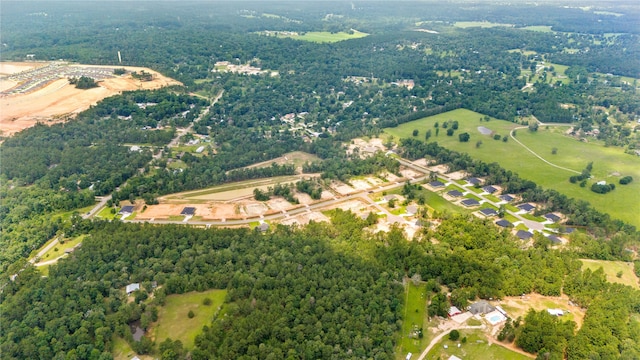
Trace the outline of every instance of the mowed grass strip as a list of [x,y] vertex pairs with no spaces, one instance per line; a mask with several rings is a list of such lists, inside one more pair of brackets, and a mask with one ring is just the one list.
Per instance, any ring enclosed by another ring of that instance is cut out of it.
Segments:
[[421,339],[409,336],[413,333],[414,328],[423,329],[423,334],[428,335],[428,329],[426,325],[424,327],[427,301],[425,286],[415,285],[409,281],[405,293],[406,298],[403,320],[401,339],[398,353],[403,354],[410,352],[414,354],[419,354],[427,344],[426,336]]
[[[396,139],[411,138],[414,129],[418,129],[422,135],[431,128],[433,134],[428,142],[435,142],[449,149],[470,154],[473,157],[488,163],[496,162],[506,169],[516,172],[520,177],[530,180],[543,187],[556,190],[572,198],[586,200],[596,209],[640,228],[640,219],[637,215],[640,207],[640,157],[625,154],[622,148],[609,147],[596,143],[584,143],[563,134],[568,127],[541,126],[535,134],[525,129],[517,129],[516,138],[539,155],[551,163],[577,171],[584,169],[589,162],[593,162],[592,181],[604,180],[617,185],[614,191],[607,194],[596,194],[590,190],[591,181],[584,189],[567,181],[573,172],[553,167],[539,159],[510,138],[507,142],[493,140],[492,135],[482,135],[477,127],[482,126],[501,136],[508,135],[511,130],[521,126],[507,121],[492,119],[488,122],[479,120],[483,115],[463,108],[452,111],[406,123],[394,128],[385,128],[385,133],[392,136]],[[434,124],[438,121],[440,126],[447,120],[458,120],[459,127],[452,136],[446,136],[446,129],[440,129],[439,135],[435,136]],[[627,185],[618,185],[619,178],[630,174],[635,180]],[[461,143],[457,135],[464,132],[471,134],[469,142]],[[552,148],[557,148],[557,154],[552,154]],[[477,141],[482,141],[480,147],[476,146]]]
[[[602,267],[608,281],[614,283],[618,283],[631,286],[636,289],[640,289],[640,285],[638,277],[634,273],[634,264],[629,262],[582,259],[581,260],[583,270],[588,269],[595,271]],[[620,278],[617,274],[621,274]]]
[[[452,354],[462,359],[489,359],[512,360],[520,360],[531,359],[529,357],[498,345],[489,341],[485,335],[480,330],[460,330],[460,339],[467,337],[466,343],[462,344],[461,340],[455,341],[450,341],[447,335],[427,353],[426,359],[449,359]],[[461,343],[458,349],[458,343]],[[447,345],[446,349],[443,347]]]
[[[193,292],[182,294],[176,294],[167,296],[165,305],[160,308],[158,314],[158,321],[152,325],[152,331],[156,343],[160,343],[168,338],[175,340],[180,340],[186,349],[193,349],[195,338],[202,330],[203,326],[207,325],[211,323],[214,315],[223,303],[227,293],[227,290],[209,290],[204,292]],[[208,298],[212,300],[211,305],[203,305],[204,298]],[[192,319],[188,317],[189,311],[193,311],[195,315]]]

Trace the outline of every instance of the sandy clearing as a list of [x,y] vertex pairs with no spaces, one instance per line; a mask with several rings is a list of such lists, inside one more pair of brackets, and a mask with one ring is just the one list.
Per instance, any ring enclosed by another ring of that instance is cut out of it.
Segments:
[[287,225],[307,225],[310,221],[319,222],[330,222],[329,218],[323,214],[319,212],[312,212],[310,213],[304,213],[295,217],[283,220],[280,224]]
[[2,78],[4,79],[0,79],[0,92],[10,89],[18,85],[18,82],[12,80],[6,79]]
[[257,202],[252,202],[254,203],[247,203],[242,206],[241,207],[241,212],[244,212],[247,216],[251,217],[258,216],[265,214],[269,209],[269,208],[266,204]]
[[379,186],[385,183],[380,179],[375,177],[367,177],[366,180],[367,181],[374,186]]
[[411,179],[419,176],[420,175],[416,172],[410,169],[403,169],[405,170],[401,170],[400,172],[403,176],[405,178]]
[[298,199],[299,203],[304,205],[313,203],[316,200],[314,200],[308,195],[309,194],[296,192],[294,196]]
[[446,174],[449,170],[449,167],[446,165],[437,165],[427,168],[431,171],[435,171],[434,172],[442,174]]
[[386,179],[390,182],[395,182],[399,180],[400,178],[394,174],[388,172],[384,172],[380,174],[380,176]]
[[219,203],[215,203],[211,205],[210,210],[211,212],[209,216],[203,216],[203,219],[229,219],[239,217],[237,205],[233,204]]
[[453,180],[460,180],[465,178],[469,175],[464,171],[460,170],[461,171],[458,171],[447,174],[447,176]]
[[[17,132],[41,122],[48,124],[63,121],[90,107],[105,98],[128,90],[145,89],[156,89],[171,85],[182,85],[177,81],[166,77],[150,69],[134,67],[125,67],[128,71],[145,71],[153,74],[154,79],[147,82],[136,80],[129,75],[113,78],[105,79],[98,82],[99,87],[85,90],[78,89],[68,83],[68,79],[57,79],[34,91],[23,94],[13,94],[0,97],[0,130],[4,136],[10,136]],[[22,68],[28,70],[24,66],[7,63],[2,63],[1,66],[8,71]],[[0,88],[5,91],[11,82],[3,80]],[[94,67],[98,68],[101,66],[77,65],[70,66]]]
[[48,62],[0,62],[0,75],[10,75],[22,72],[23,71],[29,70],[40,67],[45,66],[49,64]]
[[[564,295],[557,297],[543,296],[539,294],[532,293],[521,297],[506,297],[493,305],[500,305],[504,307],[510,317],[515,319],[520,316],[524,317],[529,309],[535,309],[536,311],[545,310],[551,308],[555,308],[570,312],[573,316],[573,321],[575,321],[578,329],[581,327],[585,314],[585,310],[575,305],[569,304],[570,301],[568,296]],[[563,319],[561,316],[561,320],[566,320],[566,315]]]
[[427,166],[428,164],[428,162],[426,158],[423,158],[413,161],[414,164],[420,166]]
[[358,190],[367,190],[373,186],[368,182],[365,180],[352,180],[350,181],[354,188]]
[[267,204],[271,209],[280,211],[285,210],[291,209],[294,205],[293,205],[284,199],[282,198],[274,198],[267,201]]
[[339,182],[333,182],[330,187],[337,192],[342,195],[346,195],[352,193],[356,191],[353,187],[347,185]]

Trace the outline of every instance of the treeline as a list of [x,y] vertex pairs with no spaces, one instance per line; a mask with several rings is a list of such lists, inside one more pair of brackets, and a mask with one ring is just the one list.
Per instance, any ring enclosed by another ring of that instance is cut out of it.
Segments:
[[303,172],[308,173],[322,173],[321,177],[324,179],[337,179],[347,183],[351,177],[363,175],[378,174],[387,171],[393,174],[399,174],[400,164],[392,157],[387,156],[380,152],[371,156],[361,159],[357,154],[351,157],[335,158],[326,159],[321,162],[306,163],[303,167]]

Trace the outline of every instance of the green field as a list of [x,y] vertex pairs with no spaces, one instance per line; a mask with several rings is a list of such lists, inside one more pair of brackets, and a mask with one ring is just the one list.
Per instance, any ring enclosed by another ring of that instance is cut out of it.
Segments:
[[542,32],[553,32],[551,28],[553,27],[549,26],[546,26],[540,25],[538,26],[529,26],[520,28],[520,29],[533,31]]
[[[640,289],[640,284],[638,279],[634,272],[634,264],[620,261],[615,261],[593,260],[582,259],[582,269],[589,269],[594,271],[602,267],[608,281],[614,283],[618,283],[631,286],[637,289]],[[617,277],[617,273],[622,273],[621,277]]]
[[[526,128],[517,130],[517,139],[551,163],[577,171],[584,169],[589,162],[593,161],[593,178],[584,189],[568,181],[573,172],[556,168],[547,164],[529,152],[512,139],[507,142],[493,140],[490,135],[482,135],[477,128],[483,126],[500,135],[506,135],[518,125],[510,122],[492,119],[488,122],[478,120],[484,115],[464,109],[459,109],[449,112],[403,124],[395,128],[385,129],[385,133],[398,138],[411,138],[413,129],[419,129],[421,133],[431,128],[434,135],[430,140],[450,149],[468,153],[473,157],[489,163],[497,162],[503,167],[517,173],[523,178],[531,180],[546,188],[554,189],[570,197],[585,200],[591,203],[595,209],[636,226],[640,226],[640,217],[637,216],[640,202],[640,158],[625,154],[621,148],[604,146],[599,144],[580,142],[563,134],[567,127],[551,127],[547,129],[542,125],[536,133],[529,132]],[[629,185],[617,185],[615,190],[604,195],[590,191],[591,181],[605,180],[617,184],[619,177],[613,173],[618,173],[622,176],[631,175],[635,180]],[[453,136],[446,136],[446,130],[442,129],[436,138],[433,124],[438,121],[441,125],[446,120],[458,120],[460,127]],[[467,132],[471,135],[469,142],[461,143],[458,139],[458,133]],[[482,144],[478,149],[476,145],[477,140],[482,140]],[[558,149],[557,154],[551,155],[553,147]]]
[[[175,340],[180,340],[186,349],[191,349],[194,345],[195,338],[201,331],[203,326],[210,324],[214,316],[224,301],[227,291],[225,290],[209,290],[204,292],[193,292],[177,295],[177,294],[167,296],[165,305],[160,308],[158,315],[158,321],[154,324],[150,330],[156,343],[160,343],[168,338]],[[212,299],[212,304],[207,306],[203,305],[203,299],[208,298]],[[192,318],[186,316],[191,309],[196,315]]]
[[88,235],[84,234],[70,239],[65,239],[63,243],[59,243],[55,246],[47,251],[42,257],[39,261],[47,261],[55,259],[63,255],[65,250],[70,249],[76,246],[82,242]]
[[[405,292],[405,307],[403,311],[403,322],[400,343],[396,353],[400,355],[410,352],[414,354],[418,354],[427,346],[428,342],[427,336],[428,332],[428,326],[426,326],[426,309],[427,303],[426,290],[424,286],[417,286],[409,281]],[[425,337],[421,339],[409,336],[415,328],[423,328]]]
[[497,23],[482,21],[460,21],[462,22],[457,22],[453,25],[456,27],[463,28],[482,27],[480,28],[502,27],[513,27],[513,24],[509,24]]
[[295,36],[286,36],[297,40],[301,40],[319,43],[329,43],[347,40],[360,38],[368,36],[369,34],[361,32],[354,30],[353,33],[341,32],[334,33],[326,32],[307,32],[301,35]]
[[[464,344],[461,343],[460,348],[456,347],[459,341],[450,341],[447,336],[431,349],[425,358],[429,360],[442,359],[448,359],[452,354],[462,359],[477,360],[520,360],[531,359],[526,356],[500,346],[490,342],[483,333],[477,330],[460,330],[460,339],[466,336],[468,341]],[[447,350],[443,347],[447,345]]]

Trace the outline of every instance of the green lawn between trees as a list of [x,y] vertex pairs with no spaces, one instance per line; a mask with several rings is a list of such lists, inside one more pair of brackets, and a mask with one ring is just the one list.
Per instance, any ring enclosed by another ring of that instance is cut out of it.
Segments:
[[[213,317],[223,303],[227,293],[227,290],[214,290],[216,289],[203,292],[192,292],[178,295],[176,294],[167,296],[165,305],[159,308],[158,317],[158,321],[152,326],[151,330],[157,344],[161,343],[168,338],[181,341],[185,349],[193,349],[195,338],[202,330],[203,326],[210,324]],[[204,305],[203,302],[207,298],[211,299],[211,305]],[[189,311],[193,311],[195,315],[192,319],[188,317]]]
[[[427,296],[426,286],[414,285],[410,280],[405,288],[405,307],[403,311],[403,320],[401,337],[396,355],[397,359],[404,359],[407,353],[418,354],[426,347],[429,341],[429,327],[425,318],[426,314]],[[423,329],[423,338],[418,338],[410,336],[415,328]]]
[[[640,289],[640,285],[637,277],[634,272],[634,264],[620,261],[590,260],[592,259],[581,259],[583,265],[582,270],[589,269],[595,271],[602,267],[608,281],[614,283],[619,283],[624,285],[628,285],[636,289]],[[619,273],[621,277],[617,277]]]
[[341,32],[334,33],[326,32],[307,32],[302,35],[294,36],[284,36],[286,37],[290,37],[297,40],[301,40],[319,43],[328,43],[360,38],[368,36],[369,34],[361,32],[354,30],[353,33]]
[[[531,359],[526,356],[495,344],[490,343],[482,332],[478,330],[460,330],[460,339],[466,336],[467,340],[463,345],[460,340],[456,341],[452,341],[446,336],[430,350],[426,357],[427,360],[444,359],[448,359],[451,355],[455,355],[460,358],[464,359],[503,360],[520,360]],[[460,349],[456,346],[459,342],[461,343]],[[445,344],[448,348],[444,348]]]
[[[516,131],[516,138],[547,160],[557,165],[578,171],[583,169],[593,160],[593,177],[583,189],[577,184],[571,184],[568,180],[574,173],[553,167],[540,160],[510,138],[505,142],[493,139],[492,135],[482,135],[478,130],[478,126],[483,126],[502,136],[509,135],[509,131],[521,125],[501,120],[479,121],[484,115],[465,109],[458,109],[452,111],[406,123],[394,128],[385,128],[385,133],[393,136],[396,141],[402,138],[410,138],[414,129],[419,129],[418,139],[424,140],[426,130],[432,130],[432,135],[429,141],[456,151],[469,153],[473,157],[489,163],[497,162],[503,167],[517,173],[523,178],[531,180],[546,188],[554,189],[570,197],[586,200],[596,209],[640,228],[640,219],[637,215],[640,202],[640,158],[625,154],[621,148],[605,146],[596,142],[583,143],[563,135],[562,131],[569,128],[550,126],[548,130],[542,125],[535,134],[523,128]],[[595,193],[590,190],[591,183],[603,180],[617,185],[614,191],[604,195]],[[439,122],[440,126],[447,120],[458,120],[459,127],[452,136],[446,136],[446,129],[440,129],[439,135],[435,136],[434,122]],[[618,178],[631,174],[635,181],[627,185],[618,185]],[[458,134],[468,132],[471,136],[470,141],[463,143],[459,141]],[[552,148],[557,148],[557,154],[552,154]],[[477,141],[483,141],[478,148]],[[612,175],[619,172],[620,176]]]

